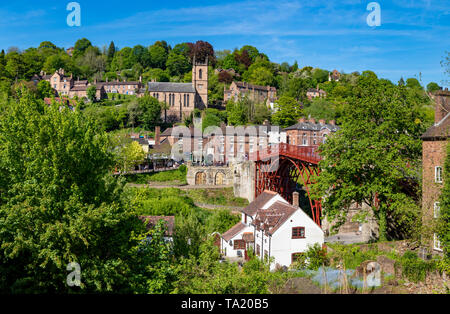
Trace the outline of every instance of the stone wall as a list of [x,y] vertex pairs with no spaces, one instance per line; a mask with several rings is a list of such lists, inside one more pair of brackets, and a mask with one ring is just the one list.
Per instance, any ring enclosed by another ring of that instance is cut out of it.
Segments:
[[[348,210],[347,218],[344,224],[340,226],[337,235],[342,234],[354,233],[355,235],[359,235],[361,242],[367,242],[371,240],[377,239],[379,236],[379,227],[377,222],[370,207],[365,204],[358,206],[357,204],[353,204]],[[322,219],[322,229],[327,236],[337,233],[332,233],[332,227],[337,224],[329,221],[326,217]],[[362,212],[366,212],[367,214],[363,222],[358,222],[354,216]]]
[[250,161],[244,161],[246,162],[232,164],[231,166],[233,173],[233,179],[234,195],[237,197],[246,198],[250,202],[254,201],[255,195],[255,163]]
[[218,185],[224,185],[233,186],[233,173],[231,168],[226,166],[222,167],[204,166],[193,166],[188,163],[187,182],[190,185],[209,185],[213,186]]

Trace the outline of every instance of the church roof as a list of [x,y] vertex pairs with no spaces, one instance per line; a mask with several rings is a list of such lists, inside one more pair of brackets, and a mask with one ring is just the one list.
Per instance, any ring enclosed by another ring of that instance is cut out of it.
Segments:
[[188,93],[194,93],[196,92],[192,83],[182,83],[162,82],[149,82],[148,85],[148,91],[151,92],[169,92]]

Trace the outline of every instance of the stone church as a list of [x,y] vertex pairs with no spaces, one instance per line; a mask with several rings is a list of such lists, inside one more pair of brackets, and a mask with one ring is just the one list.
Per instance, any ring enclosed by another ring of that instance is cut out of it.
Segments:
[[184,117],[188,116],[196,109],[203,109],[207,107],[208,103],[208,59],[204,62],[194,61],[192,72],[192,83],[156,82],[149,82],[145,89],[140,92],[141,96],[146,92],[160,101],[166,103],[167,107],[162,114],[162,118],[167,122],[174,122],[183,121]]

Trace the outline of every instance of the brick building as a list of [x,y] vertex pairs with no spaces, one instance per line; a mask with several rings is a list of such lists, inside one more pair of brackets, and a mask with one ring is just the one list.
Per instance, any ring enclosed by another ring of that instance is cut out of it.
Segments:
[[262,86],[250,84],[246,82],[235,82],[237,81],[231,83],[230,88],[224,90],[224,102],[230,101],[233,97],[236,101],[246,95],[250,98],[249,99],[258,103],[265,103],[272,108],[275,101],[277,96],[276,95],[277,91],[275,87],[267,86]]
[[127,95],[135,95],[139,93],[139,91],[143,86],[142,82],[142,78],[141,77],[139,81],[128,81],[124,80],[122,81],[116,80],[110,81],[106,80],[106,82],[101,82],[97,84],[104,87],[106,93],[115,93]]
[[309,100],[311,100],[314,98],[320,97],[320,98],[324,97],[324,99],[327,95],[327,94],[324,90],[317,88],[310,88],[309,90],[308,88],[306,95]]
[[450,136],[450,92],[446,89],[435,92],[433,97],[436,104],[435,117],[435,123],[421,137],[423,141],[422,145],[423,149],[422,166],[423,176],[422,199],[423,225],[431,228],[425,228],[423,240],[435,251],[442,251],[438,238],[432,229],[433,223],[439,215],[439,199],[443,183],[443,172],[446,155],[446,148],[448,140]]
[[87,92],[88,88],[92,85],[96,87],[96,98],[101,99],[106,96],[106,92],[104,88],[101,84],[91,84],[86,80],[75,80],[72,75],[69,76],[65,75],[65,70],[61,68],[52,75],[48,75],[44,72],[42,72],[38,75],[33,76],[32,80],[36,85],[39,81],[44,80],[48,81],[55,92],[55,95],[61,97],[67,97],[72,98],[76,97],[83,98],[87,98]]
[[327,123],[322,119],[317,121],[312,118],[308,120],[304,118],[300,118],[297,124],[291,126],[284,129],[287,135],[287,143],[289,144],[301,146],[312,146],[319,145],[324,142],[325,142],[327,137],[332,133],[336,132],[340,128],[335,125],[335,121],[331,120]]

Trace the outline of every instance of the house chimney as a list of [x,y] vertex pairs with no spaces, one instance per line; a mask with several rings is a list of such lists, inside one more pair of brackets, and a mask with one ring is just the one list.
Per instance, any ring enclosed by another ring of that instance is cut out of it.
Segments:
[[155,147],[159,147],[160,143],[160,126],[156,126],[155,129]]
[[292,205],[297,208],[299,207],[299,194],[296,190],[294,193],[293,191],[293,201]]
[[300,123],[305,123],[306,121],[307,120],[303,117],[302,117],[297,121]]
[[316,122],[314,118],[310,118],[309,121],[310,123],[315,124]]
[[325,124],[325,120],[324,119],[320,119],[319,122],[319,124]]
[[450,111],[450,93],[446,87],[445,90],[436,91],[434,94],[434,100],[436,104],[435,111],[435,124],[439,123]]
[[335,124],[335,120],[331,120],[330,119],[329,124],[334,126]]

